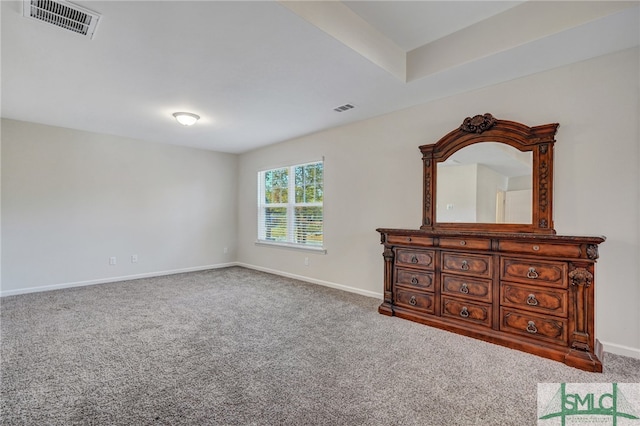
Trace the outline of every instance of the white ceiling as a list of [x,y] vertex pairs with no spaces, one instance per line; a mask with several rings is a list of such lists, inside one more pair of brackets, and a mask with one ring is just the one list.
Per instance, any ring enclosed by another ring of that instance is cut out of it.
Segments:
[[493,142],[484,142],[484,143],[469,145],[457,151],[443,162],[438,163],[438,167],[448,167],[463,166],[477,164],[485,166],[506,177],[530,176],[533,164],[533,155],[532,151],[522,152],[515,148],[503,143]]
[[[22,1],[1,1],[1,117],[153,141],[237,153],[459,93],[638,45],[640,41],[638,2],[442,2],[368,1],[287,3],[271,1],[79,1],[75,3],[103,15],[92,40],[22,16]],[[170,115],[176,111],[190,111],[203,117],[195,126],[187,128],[177,124]],[[357,107],[339,114],[332,109],[348,102]],[[484,111],[458,111],[459,119]]]
[[380,31],[406,52],[431,42],[495,15],[524,2],[522,1],[479,1],[344,1],[343,3],[361,17]]

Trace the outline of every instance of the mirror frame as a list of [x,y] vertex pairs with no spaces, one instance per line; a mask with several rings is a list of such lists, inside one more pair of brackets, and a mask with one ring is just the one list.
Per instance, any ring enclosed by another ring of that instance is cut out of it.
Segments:
[[[423,145],[419,147],[423,157],[423,220],[420,230],[454,231],[532,233],[555,234],[552,209],[553,191],[553,156],[555,137],[559,123],[554,123],[532,127],[517,122],[496,119],[490,113],[466,118],[458,128],[450,132],[434,144]],[[533,155],[532,186],[532,222],[528,224],[478,223],[460,223],[436,222],[435,211],[436,201],[437,163],[444,161],[457,151],[467,146],[481,142],[495,142],[504,143],[524,152],[531,151]]]

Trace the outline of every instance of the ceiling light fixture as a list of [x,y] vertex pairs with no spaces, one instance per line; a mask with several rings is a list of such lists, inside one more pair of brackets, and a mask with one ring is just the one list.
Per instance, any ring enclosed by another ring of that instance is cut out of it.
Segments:
[[173,113],[173,115],[178,122],[179,123],[185,126],[191,126],[195,124],[200,118],[201,117],[197,115],[192,113],[184,112],[175,112],[177,113]]

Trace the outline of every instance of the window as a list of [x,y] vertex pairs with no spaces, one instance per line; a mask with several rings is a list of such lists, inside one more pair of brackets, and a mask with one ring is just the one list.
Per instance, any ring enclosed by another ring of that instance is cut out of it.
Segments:
[[316,162],[262,171],[258,173],[258,242],[280,244],[301,247],[323,249],[323,161]]

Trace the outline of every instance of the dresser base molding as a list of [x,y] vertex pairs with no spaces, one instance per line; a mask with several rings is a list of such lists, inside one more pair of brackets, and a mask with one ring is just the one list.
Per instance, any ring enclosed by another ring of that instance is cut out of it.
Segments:
[[603,372],[602,360],[604,355],[602,346],[596,338],[596,349],[594,353],[573,349],[566,354],[564,361],[565,364],[582,370],[594,372]]
[[[394,316],[561,362],[569,366],[591,372],[602,372],[603,347],[594,335],[594,301],[596,246],[604,241],[604,237],[577,237],[550,235],[475,233],[451,233],[387,229],[381,228],[385,265],[384,302],[377,308],[380,314]],[[431,278],[425,286],[424,277]],[[588,277],[587,281],[577,278]]]
[[382,303],[378,308],[378,312],[381,314],[389,316],[393,316],[394,314],[392,305],[391,305],[387,303]]
[[505,333],[502,334],[471,327],[467,325],[461,326],[448,321],[430,317],[418,315],[411,311],[401,308],[392,308],[383,304],[378,308],[380,314],[401,318],[458,334],[529,353],[566,364],[566,365],[590,372],[603,372],[603,347],[596,338],[596,352],[592,353],[564,347],[551,345],[530,344],[511,337]]

